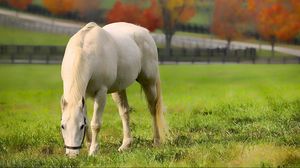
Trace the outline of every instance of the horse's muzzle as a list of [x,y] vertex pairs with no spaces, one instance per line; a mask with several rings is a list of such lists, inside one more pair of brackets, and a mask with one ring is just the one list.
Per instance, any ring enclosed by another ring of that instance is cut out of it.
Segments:
[[67,149],[66,147],[66,156],[68,156],[70,158],[74,158],[78,156],[79,155],[79,151],[81,150],[77,149]]

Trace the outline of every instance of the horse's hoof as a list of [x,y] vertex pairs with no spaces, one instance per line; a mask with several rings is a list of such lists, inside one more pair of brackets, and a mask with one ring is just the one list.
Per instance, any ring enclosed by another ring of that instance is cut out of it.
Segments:
[[118,151],[121,152],[122,152],[130,148],[131,145],[133,140],[132,138],[126,138],[128,139],[124,139],[122,144],[119,148]]
[[86,146],[88,150],[90,149],[91,145],[91,143],[90,142],[86,142]]
[[155,148],[156,147],[161,145],[161,140],[157,138],[154,138],[153,142],[155,143],[153,144]]
[[89,152],[89,156],[95,156],[96,154],[99,149],[99,145],[97,144],[93,145],[91,145]]

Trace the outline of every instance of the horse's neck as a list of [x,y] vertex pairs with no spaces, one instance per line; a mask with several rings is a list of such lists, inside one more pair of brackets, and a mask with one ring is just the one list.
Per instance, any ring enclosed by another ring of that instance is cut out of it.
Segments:
[[78,55],[73,62],[70,62],[70,64],[66,66],[66,71],[68,71],[69,72],[67,76],[65,76],[64,83],[64,96],[67,101],[76,103],[82,99],[82,97],[85,97],[85,94],[88,83],[90,77],[89,68],[86,61],[82,59]]
[[77,33],[72,37],[68,44],[65,54],[63,62],[64,86],[64,95],[68,101],[73,101],[76,103],[82,99],[80,98],[85,97],[85,95],[86,89],[91,76],[91,67],[90,63],[89,58],[83,50],[84,40],[86,37],[86,35],[92,28],[97,26],[97,24],[93,23],[89,23]]

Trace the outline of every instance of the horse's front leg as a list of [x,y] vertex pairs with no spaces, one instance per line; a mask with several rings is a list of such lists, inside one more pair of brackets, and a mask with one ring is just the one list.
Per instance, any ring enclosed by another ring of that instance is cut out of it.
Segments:
[[129,124],[129,114],[130,108],[128,104],[126,92],[125,90],[122,91],[113,93],[112,95],[113,99],[116,103],[118,105],[119,113],[120,116],[122,121],[123,129],[123,140],[122,144],[119,148],[118,151],[123,151],[129,148],[133,140],[132,138],[130,129]]
[[94,99],[94,109],[93,116],[91,122],[91,127],[92,133],[91,144],[89,152],[89,155],[95,155],[99,148],[99,146],[97,142],[97,137],[102,125],[102,116],[104,109],[106,101],[106,91],[99,91],[96,95]]

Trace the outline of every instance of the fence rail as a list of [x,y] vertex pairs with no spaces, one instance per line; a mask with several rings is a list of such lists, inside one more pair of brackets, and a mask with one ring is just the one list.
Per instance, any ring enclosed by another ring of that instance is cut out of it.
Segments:
[[[167,63],[180,63],[184,62],[189,63],[255,63],[274,64],[283,63],[296,64],[300,64],[300,57],[263,57],[257,55],[256,49],[252,48],[240,49],[233,49],[229,50],[225,48],[206,49],[200,48],[173,48],[171,51],[171,55],[165,56],[163,48],[158,48],[159,60],[162,64]],[[27,46],[19,45],[0,45],[0,63],[5,64],[16,64],[20,63],[25,64],[60,64],[62,60],[64,54],[65,46],[33,46],[25,45]]]

